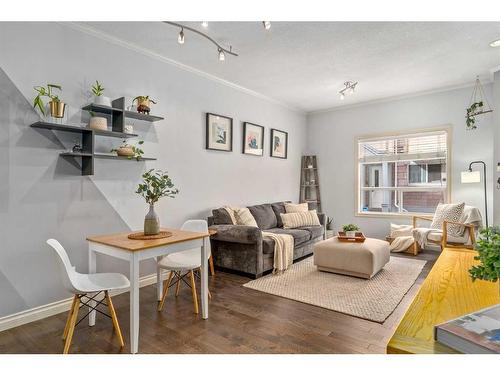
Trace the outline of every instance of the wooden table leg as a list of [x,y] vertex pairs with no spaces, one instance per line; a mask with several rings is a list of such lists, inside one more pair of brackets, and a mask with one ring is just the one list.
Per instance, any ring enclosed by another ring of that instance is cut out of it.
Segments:
[[208,319],[208,263],[207,259],[209,246],[209,238],[208,236],[203,239],[203,244],[201,250],[201,292],[202,318],[204,319]]
[[[93,244],[89,243],[89,268],[88,272],[91,273],[96,273],[96,254],[92,249],[92,245]],[[94,309],[89,315],[89,326],[94,326],[95,324],[96,315],[96,311]],[[89,300],[89,305],[93,307],[89,307],[89,311],[93,309],[91,308],[96,306],[96,302]]]
[[215,274],[214,264],[213,260],[213,256],[210,256],[209,260],[210,272],[213,277]]
[[138,352],[139,330],[139,264],[138,255],[136,252],[131,254],[130,263],[130,331],[130,337],[131,353],[134,354]]

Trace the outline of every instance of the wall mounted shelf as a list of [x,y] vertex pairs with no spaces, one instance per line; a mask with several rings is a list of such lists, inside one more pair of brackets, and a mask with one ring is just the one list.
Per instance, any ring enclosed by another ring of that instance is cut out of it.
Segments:
[[[97,158],[110,159],[121,160],[138,161],[136,158],[129,159],[128,157],[123,156],[119,156],[114,154],[98,153],[94,153],[94,157]],[[146,157],[141,157],[139,161],[153,161],[157,159],[156,158]]]
[[143,121],[151,122],[155,122],[160,121],[165,119],[163,117],[146,114],[130,111],[125,111],[125,117]]

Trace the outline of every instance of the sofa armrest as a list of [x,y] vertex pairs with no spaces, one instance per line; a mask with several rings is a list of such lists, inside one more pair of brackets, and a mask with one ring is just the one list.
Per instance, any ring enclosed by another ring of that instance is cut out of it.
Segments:
[[215,235],[211,236],[211,239],[219,241],[232,242],[236,243],[249,244],[254,244],[262,242],[262,231],[258,227],[237,225],[214,225],[209,228],[218,231]]

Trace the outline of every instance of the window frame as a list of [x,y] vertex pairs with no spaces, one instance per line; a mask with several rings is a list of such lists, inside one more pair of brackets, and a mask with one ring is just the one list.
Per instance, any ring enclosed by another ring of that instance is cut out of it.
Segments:
[[[446,157],[446,186],[444,195],[446,204],[451,201],[452,185],[452,173],[451,169],[452,161],[452,125],[445,125],[443,126],[424,128],[412,128],[404,131],[394,132],[386,132],[367,134],[354,137],[354,152],[355,174],[355,186],[354,217],[372,217],[385,218],[421,216],[432,218],[433,213],[417,212],[363,212],[360,207],[361,201],[360,171],[359,154],[359,142],[380,138],[399,137],[424,133],[431,133],[445,131],[447,136],[446,139],[447,150]],[[422,184],[412,184],[404,190],[409,190],[423,188]],[[430,189],[436,188],[435,184],[426,184]]]

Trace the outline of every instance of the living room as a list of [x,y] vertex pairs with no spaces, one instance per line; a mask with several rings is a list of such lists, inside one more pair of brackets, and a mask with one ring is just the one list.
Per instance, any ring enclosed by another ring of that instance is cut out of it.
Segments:
[[[292,354],[500,353],[499,324],[500,220],[500,21],[460,13],[447,17],[441,12],[435,19],[395,12],[389,23],[383,13],[377,20],[367,14],[327,20],[312,14],[280,16],[256,8],[246,16],[201,4],[193,14],[181,7],[175,15],[158,4],[157,20],[130,15],[131,9],[113,19],[71,13],[56,19],[43,13],[21,20],[13,3],[11,19],[0,17],[0,101],[2,192],[0,203],[3,241],[0,263],[0,354],[11,354]],[[449,327],[486,316],[490,325],[476,340]],[[439,366],[458,366],[445,359],[435,363]],[[265,16],[276,21],[258,21]]]

